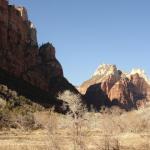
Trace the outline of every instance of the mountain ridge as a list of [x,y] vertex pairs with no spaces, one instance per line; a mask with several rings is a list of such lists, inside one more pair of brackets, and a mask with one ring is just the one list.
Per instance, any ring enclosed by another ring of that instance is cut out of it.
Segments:
[[[103,64],[98,67],[98,68],[94,73],[90,79],[86,81],[78,88],[81,93],[85,96],[90,106],[94,103],[95,103],[99,106],[94,106],[98,109],[100,109],[99,107],[104,104],[105,102],[106,101],[111,103],[107,106],[115,105],[119,105],[122,108],[124,108],[128,110],[134,108],[141,107],[145,104],[145,100],[146,102],[150,100],[150,94],[149,96],[150,90],[150,86],[148,77],[145,74],[143,70],[137,69],[132,70],[131,73],[126,73],[118,69],[115,65],[107,64]],[[105,98],[101,98],[105,96],[106,94]]]

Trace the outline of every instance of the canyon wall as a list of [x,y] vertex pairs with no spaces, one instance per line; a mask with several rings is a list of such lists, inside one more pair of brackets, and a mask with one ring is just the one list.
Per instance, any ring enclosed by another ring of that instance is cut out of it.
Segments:
[[[52,95],[56,95],[59,91],[63,90],[70,89],[77,92],[75,88],[64,78],[63,74],[63,70],[61,65],[55,56],[55,47],[50,43],[43,44],[40,48],[38,45],[36,33],[36,29],[33,24],[28,18],[27,10],[23,7],[18,7],[13,5],[9,5],[8,0],[0,0],[0,81],[4,84],[6,80],[10,85],[12,82],[11,77],[16,78],[16,80],[22,80],[28,84],[41,90],[49,93]],[[16,81],[13,87],[17,86],[20,81]],[[8,81],[7,75],[10,77]],[[21,87],[17,89],[21,89]]]

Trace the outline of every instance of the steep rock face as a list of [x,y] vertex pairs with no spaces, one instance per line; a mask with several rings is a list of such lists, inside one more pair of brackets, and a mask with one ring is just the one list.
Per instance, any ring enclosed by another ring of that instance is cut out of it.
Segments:
[[79,88],[79,92],[80,91],[84,94],[85,92],[85,95],[88,105],[92,104],[95,108],[99,108],[103,105],[107,106],[114,105],[118,105],[123,108],[128,109],[136,108],[144,105],[146,101],[149,101],[150,86],[147,78],[143,71],[142,72],[138,69],[136,72],[135,70],[131,72],[131,74],[122,73],[121,71],[117,69],[115,65],[108,65],[102,64],[104,65],[100,65],[90,80],[85,81]]
[[116,66],[114,65],[103,64],[99,66],[91,78],[83,83],[79,88],[79,91],[83,94],[85,94],[87,90],[90,86],[94,84],[101,83],[101,87],[104,91],[108,93],[113,84],[120,78],[121,72],[122,71],[117,70]]
[[101,84],[99,83],[97,84],[91,85],[87,90],[85,96],[86,102],[89,109],[92,107],[93,107],[97,110],[99,110],[101,106],[106,106],[110,107],[111,105],[111,103],[107,95],[101,88]]
[[[32,38],[33,30],[31,26],[33,24],[28,20],[27,13],[26,9],[23,7],[17,7],[10,5],[8,5],[8,1],[4,0],[0,0],[0,36],[1,34],[0,38],[0,67],[4,69],[17,76],[21,76],[22,73],[30,67],[36,64],[36,58],[38,54],[38,48],[36,39],[35,37],[34,42]],[[36,33],[36,29],[34,29],[35,34]]]
[[128,78],[124,77],[122,78],[114,84],[109,93],[108,96],[110,100],[110,101],[115,102],[116,102],[116,104],[126,109],[130,109],[137,106],[136,105],[137,100],[142,100],[143,98],[143,94],[139,92],[137,88]]
[[149,83],[142,77],[137,73],[135,74],[130,76],[130,79],[133,84],[137,87],[137,91],[140,93],[142,93],[145,97],[147,94],[147,90],[149,89],[148,86],[149,88]]
[[23,79],[29,82],[33,85],[38,86],[36,87],[40,86],[40,88],[48,92],[52,92],[50,90],[51,86],[50,84],[50,80],[56,77],[59,78],[63,78],[63,72],[62,68],[60,64],[57,60],[55,56],[55,49],[51,44],[47,43],[48,44],[45,44],[39,48],[39,52],[38,56],[36,60],[37,60],[36,64],[31,67],[28,68],[22,75]]
[[[7,0],[0,0],[0,82],[5,84],[5,82],[14,88],[16,87],[19,91],[23,86],[28,87],[34,86],[30,89],[39,89],[37,91],[43,90],[43,93],[47,92],[52,95],[56,95],[59,91],[63,90],[70,89],[77,92],[73,86],[64,78],[63,74],[63,70],[61,65],[58,61],[55,56],[55,49],[52,44],[48,43],[45,44],[40,47],[38,47],[36,32],[36,30],[32,22],[28,18],[27,10],[23,7],[17,7],[13,5],[9,5]],[[23,91],[26,89],[21,89]]]

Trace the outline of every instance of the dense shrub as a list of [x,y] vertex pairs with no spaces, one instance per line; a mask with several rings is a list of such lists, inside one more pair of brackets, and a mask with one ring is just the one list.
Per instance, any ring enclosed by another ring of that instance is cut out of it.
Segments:
[[43,110],[44,108],[40,105],[35,103],[23,96],[19,96],[16,92],[9,89],[8,88],[7,86],[3,85],[0,84],[0,129],[8,128],[6,129],[13,128],[18,128],[27,130],[30,129],[34,129],[40,127],[40,126],[35,120],[34,116],[34,112]]

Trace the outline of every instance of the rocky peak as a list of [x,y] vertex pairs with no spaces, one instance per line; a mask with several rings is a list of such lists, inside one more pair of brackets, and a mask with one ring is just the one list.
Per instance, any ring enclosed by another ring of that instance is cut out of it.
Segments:
[[107,64],[103,64],[99,66],[93,75],[93,77],[96,76],[103,77],[110,76],[111,75],[120,76],[120,72],[117,68],[116,65]]
[[122,73],[121,71],[117,69],[116,65],[107,64],[103,64],[101,65],[100,65],[92,76],[91,79],[90,79],[86,81],[79,87],[79,91],[83,94],[85,94],[87,89],[92,85],[95,84],[101,83],[101,86],[102,90],[103,90],[108,93],[110,89],[113,85],[115,82],[119,80]]
[[131,73],[127,76],[129,76],[129,78],[134,75],[137,75],[142,78],[149,84],[150,84],[150,81],[148,77],[143,69],[132,69]]
[[141,77],[142,76],[144,75],[145,77],[145,71],[142,69],[132,69],[131,74],[130,72],[131,75],[134,74],[138,73]]
[[52,44],[48,43],[47,43],[43,45],[39,48],[39,55],[41,56],[42,62],[46,62],[45,63],[55,59],[55,49]]

